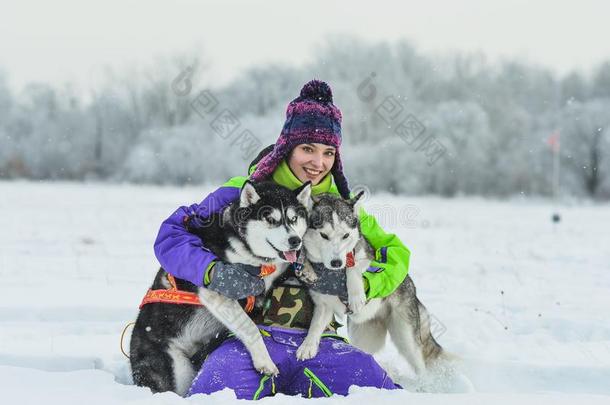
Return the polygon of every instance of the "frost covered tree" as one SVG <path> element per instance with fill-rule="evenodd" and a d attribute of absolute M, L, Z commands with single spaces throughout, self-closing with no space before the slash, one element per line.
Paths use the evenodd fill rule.
<path fill-rule="evenodd" d="M 275 140 L 283 125 L 286 104 L 296 96 L 303 83 L 315 77 L 331 83 L 335 102 L 343 111 L 344 157 L 351 183 L 368 185 L 373 190 L 408 194 L 435 193 L 443 195 L 474 194 L 506 196 L 511 194 L 550 195 L 551 154 L 546 142 L 550 134 L 559 129 L 562 137 L 562 184 L 564 193 L 610 199 L 607 114 L 610 96 L 610 61 L 598 66 L 591 75 L 575 72 L 559 77 L 546 69 L 514 61 L 490 63 L 483 54 L 422 55 L 410 42 L 372 42 L 349 36 L 333 36 L 319 46 L 309 62 L 298 67 L 274 64 L 253 66 L 222 87 L 206 80 L 207 59 L 199 51 L 155 58 L 150 64 L 117 71 L 101 68 L 101 77 L 84 99 L 68 89 L 36 83 L 13 95 L 0 74 L 0 177 L 57 178 L 81 179 L 94 178 L 160 183 L 218 182 L 230 175 L 244 173 L 247 162 L 243 139 L 252 138 L 261 148 Z M 192 101 L 203 90 L 209 90 L 219 105 L 213 116 L 203 117 L 194 110 Z M 210 123 L 221 110 L 228 110 L 238 122 L 238 129 L 232 134 L 219 134 Z M 420 123 L 423 136 L 404 133 L 406 119 Z M 441 145 L 445 152 L 431 164 L 430 157 L 437 150 L 430 145 Z M 389 114 L 388 102 L 396 107 Z M 191 90 L 182 92 L 187 81 Z M 239 138 L 246 129 L 249 135 Z"/>
<path fill-rule="evenodd" d="M 608 177 L 610 166 L 610 114 L 610 99 L 595 99 L 585 102 L 569 102 L 562 111 L 562 140 L 563 160 L 570 174 L 574 176 L 588 195 L 595 197 L 599 196 L 601 187 Z"/>

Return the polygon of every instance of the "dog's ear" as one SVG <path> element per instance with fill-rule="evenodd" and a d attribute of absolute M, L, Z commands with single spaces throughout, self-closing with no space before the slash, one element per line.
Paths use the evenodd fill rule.
<path fill-rule="evenodd" d="M 260 197 L 255 188 L 253 183 L 247 180 L 244 184 L 241 190 L 240 195 L 240 207 L 247 207 L 254 204 L 260 200 Z"/>
<path fill-rule="evenodd" d="M 361 207 L 362 206 L 362 202 L 360 200 L 365 193 L 365 192 L 366 191 L 362 190 L 359 192 L 353 197 L 348 200 L 353 209 L 355 215 L 358 215 Z"/>
<path fill-rule="evenodd" d="M 312 182 L 308 181 L 295 190 L 296 197 L 299 202 L 306 207 L 307 211 L 310 212 L 312 208 L 311 189 L 311 183 Z"/>

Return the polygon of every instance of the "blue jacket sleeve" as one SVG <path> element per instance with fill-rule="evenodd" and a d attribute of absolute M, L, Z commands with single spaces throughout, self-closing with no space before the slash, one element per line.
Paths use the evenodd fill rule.
<path fill-rule="evenodd" d="M 184 218 L 195 214 L 205 217 L 221 210 L 239 197 L 239 188 L 223 186 L 207 196 L 200 204 L 179 207 L 173 214 L 162 223 L 154 245 L 154 252 L 163 269 L 174 276 L 188 281 L 199 286 L 203 285 L 205 272 L 212 261 L 217 260 L 216 256 L 206 248 L 199 237 L 188 232 L 184 223 Z"/>

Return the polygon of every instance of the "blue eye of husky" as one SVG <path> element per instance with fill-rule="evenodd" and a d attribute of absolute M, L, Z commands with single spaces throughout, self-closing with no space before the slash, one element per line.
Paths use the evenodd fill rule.
<path fill-rule="evenodd" d="M 291 224 L 296 223 L 297 219 L 297 216 L 294 216 L 290 218 L 289 217 L 288 222 Z"/>
<path fill-rule="evenodd" d="M 328 236 L 324 233 L 320 232 L 320 236 L 324 239 L 329 240 Z"/>

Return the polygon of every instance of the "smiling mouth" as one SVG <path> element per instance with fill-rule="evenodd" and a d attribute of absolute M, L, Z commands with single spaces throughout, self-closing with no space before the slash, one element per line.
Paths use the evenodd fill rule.
<path fill-rule="evenodd" d="M 293 263 L 297 261 L 297 256 L 298 250 L 292 250 L 282 251 L 278 249 L 268 240 L 266 240 L 269 245 L 277 252 L 279 257 L 281 259 L 290 263 Z"/>
<path fill-rule="evenodd" d="M 317 176 L 321 174 L 323 172 L 320 170 L 315 170 L 307 168 L 303 168 L 306 173 L 312 176 Z"/>

